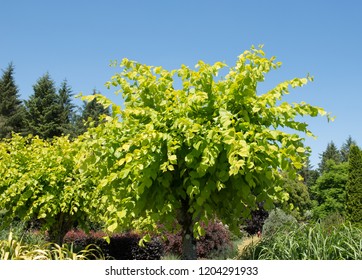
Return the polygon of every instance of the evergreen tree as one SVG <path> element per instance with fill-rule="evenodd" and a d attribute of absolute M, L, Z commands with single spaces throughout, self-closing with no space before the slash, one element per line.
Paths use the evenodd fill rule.
<path fill-rule="evenodd" d="M 322 153 L 321 157 L 321 161 L 319 165 L 319 171 L 321 175 L 325 172 L 326 172 L 327 164 L 326 164 L 328 160 L 332 160 L 337 164 L 341 163 L 342 161 L 341 153 L 340 152 L 332 140 L 330 143 L 328 143 L 326 150 Z"/>
<path fill-rule="evenodd" d="M 343 145 L 342 145 L 340 153 L 341 153 L 341 158 L 342 162 L 348 162 L 348 160 L 350 149 L 352 145 L 356 145 L 356 142 L 351 138 L 353 137 L 349 136 Z"/>
<path fill-rule="evenodd" d="M 346 216 L 349 221 L 353 222 L 362 223 L 362 157 L 361 150 L 355 145 L 350 146 L 349 166 L 348 175 L 348 179 L 346 191 Z"/>
<path fill-rule="evenodd" d="M 309 189 L 312 185 L 314 185 L 319 176 L 319 174 L 318 170 L 313 169 L 313 166 L 311 165 L 309 157 L 308 157 L 305 163 L 303 168 L 299 173 L 303 178 L 303 180 L 304 184 L 308 186 Z"/>
<path fill-rule="evenodd" d="M 93 101 L 88 102 L 84 102 L 84 104 L 81 117 L 78 121 L 78 134 L 80 134 L 84 133 L 89 126 L 98 126 L 98 125 L 100 121 L 100 116 L 105 115 L 110 115 L 110 111 L 109 108 L 105 108 L 99 103 L 98 103 L 96 99 L 91 100 Z M 93 95 L 98 94 L 100 93 L 95 90 L 94 89 L 93 94 Z"/>
<path fill-rule="evenodd" d="M 19 98 L 18 88 L 15 83 L 13 75 L 14 71 L 14 67 L 12 63 L 10 63 L 5 71 L 3 71 L 3 74 L 0 80 L 0 138 L 10 137 L 12 132 L 23 133 L 24 131 L 24 115 L 25 111 L 22 102 Z"/>
<path fill-rule="evenodd" d="M 72 137 L 76 136 L 76 129 L 75 125 L 76 119 L 76 115 L 75 110 L 76 106 L 73 104 L 71 99 L 73 95 L 72 92 L 71 88 L 68 84 L 66 79 L 62 83 L 58 92 L 59 96 L 60 114 L 60 118 L 61 126 L 60 126 L 62 133 L 66 135 L 70 135 Z"/>
<path fill-rule="evenodd" d="M 58 95 L 54 83 L 48 73 L 38 79 L 37 83 L 33 87 L 34 93 L 30 97 L 28 101 L 25 101 L 27 112 L 27 123 L 29 131 L 33 134 L 45 139 L 49 139 L 62 134 L 62 114 Z"/>

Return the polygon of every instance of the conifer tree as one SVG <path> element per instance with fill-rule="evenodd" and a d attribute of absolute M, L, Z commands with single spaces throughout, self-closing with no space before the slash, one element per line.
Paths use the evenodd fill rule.
<path fill-rule="evenodd" d="M 67 80 L 64 80 L 62 83 L 58 92 L 59 96 L 60 115 L 60 119 L 61 125 L 60 127 L 63 134 L 65 135 L 69 135 L 72 137 L 76 136 L 76 129 L 75 125 L 76 117 L 75 109 L 76 107 L 72 102 L 71 98 L 73 96 L 71 87 L 68 84 Z"/>
<path fill-rule="evenodd" d="M 25 101 L 27 112 L 27 123 L 29 130 L 33 135 L 37 135 L 44 139 L 50 139 L 55 136 L 59 136 L 62 134 L 62 130 L 61 126 L 62 122 L 61 110 L 58 93 L 57 94 L 54 82 L 51 78 L 48 73 L 38 79 L 37 83 L 33 87 L 34 93 L 30 96 L 29 100 Z"/>
<path fill-rule="evenodd" d="M 14 73 L 14 67 L 12 63 L 10 63 L 5 71 L 3 71 L 3 74 L 0 80 L 0 138 L 10 137 L 12 132 L 20 133 L 24 132 L 24 115 L 25 111 L 22 102 L 19 98 L 18 88 L 15 83 L 13 75 Z"/>
<path fill-rule="evenodd" d="M 326 149 L 320 156 L 321 156 L 321 161 L 319 164 L 319 171 L 321 175 L 326 171 L 327 165 L 328 164 L 326 164 L 328 160 L 332 160 L 337 164 L 341 163 L 342 161 L 341 154 L 336 145 L 335 145 L 333 141 L 329 142 Z"/>
<path fill-rule="evenodd" d="M 361 151 L 356 145 L 352 145 L 350 149 L 349 164 L 349 169 L 347 185 L 346 190 L 347 203 L 346 204 L 346 216 L 349 221 L 357 223 L 362 223 L 362 156 Z"/>
<path fill-rule="evenodd" d="M 81 117 L 78 121 L 78 134 L 84 133 L 89 125 L 90 125 L 90 121 L 92 122 L 92 126 L 98 126 L 100 120 L 100 116 L 103 115 L 110 115 L 110 111 L 109 108 L 103 108 L 105 107 L 98 102 L 97 101 L 95 97 L 93 100 L 88 102 L 84 102 L 83 110 L 82 113 Z M 98 94 L 100 93 L 95 90 L 94 89 L 93 94 L 94 95 Z"/>
<path fill-rule="evenodd" d="M 309 157 L 306 160 L 306 161 L 303 168 L 299 173 L 303 178 L 303 180 L 304 184 L 308 186 L 309 188 L 316 183 L 317 178 L 318 180 L 319 174 L 318 170 L 314 169 L 312 165 L 311 164 Z"/>
<path fill-rule="evenodd" d="M 352 138 L 350 135 L 346 140 L 342 146 L 340 151 L 341 155 L 341 158 L 342 162 L 348 162 L 349 155 L 350 149 L 352 145 L 356 145 L 356 143 Z"/>

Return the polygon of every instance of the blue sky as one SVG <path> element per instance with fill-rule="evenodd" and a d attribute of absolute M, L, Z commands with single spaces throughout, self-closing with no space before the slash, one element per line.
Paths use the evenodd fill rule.
<path fill-rule="evenodd" d="M 61 1 L 27 0 L 10 1 L 0 0 L 1 7 L 0 16 L 0 68 L 5 69 L 10 61 L 15 65 L 15 77 L 22 99 L 27 99 L 33 92 L 32 85 L 48 71 L 58 87 L 63 79 L 67 79 L 75 94 L 82 92 L 87 95 L 95 88 L 117 102 L 123 102 L 111 92 L 105 89 L 104 84 L 119 69 L 109 67 L 110 60 L 119 60 L 124 57 L 151 65 L 160 65 L 168 69 L 178 68 L 182 63 L 192 67 L 201 59 L 208 63 L 222 61 L 233 67 L 238 55 L 253 45 L 263 44 L 267 57 L 274 56 L 284 64 L 281 68 L 269 74 L 259 91 L 264 91 L 287 79 L 306 76 L 309 72 L 316 80 L 307 86 L 292 92 L 287 101 L 303 101 L 322 107 L 336 116 L 335 122 L 327 123 L 326 118 L 308 119 L 310 129 L 318 136 L 317 140 L 307 139 L 306 144 L 312 147 L 312 165 L 317 166 L 320 155 L 332 139 L 339 148 L 349 135 L 362 145 L 362 132 L 360 124 L 362 117 L 362 50 L 362 21 L 360 17 L 362 2 L 349 0 L 337 1 L 306 0 L 302 1 L 245 1 L 241 0 L 205 1 L 188 0 L 178 1 L 113 1 L 109 0 L 95 1 L 65 0 Z"/>

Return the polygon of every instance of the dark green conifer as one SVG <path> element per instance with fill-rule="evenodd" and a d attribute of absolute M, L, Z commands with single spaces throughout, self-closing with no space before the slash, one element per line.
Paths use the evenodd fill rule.
<path fill-rule="evenodd" d="M 327 166 L 327 164 L 326 164 L 328 160 L 332 160 L 337 164 L 341 163 L 342 161 L 341 153 L 340 152 L 337 147 L 334 143 L 332 140 L 330 143 L 329 142 L 326 149 L 321 155 L 321 161 L 319 164 L 319 169 L 320 175 L 329 170 L 326 170 Z"/>
<path fill-rule="evenodd" d="M 353 140 L 351 136 L 349 136 L 343 144 L 340 151 L 342 160 L 342 162 L 348 162 L 349 155 L 350 149 L 352 145 L 356 145 L 356 142 Z"/>
<path fill-rule="evenodd" d="M 39 137 L 46 139 L 50 139 L 56 136 L 60 136 L 62 133 L 62 120 L 60 103 L 58 94 L 57 93 L 54 83 L 48 73 L 38 79 L 37 83 L 33 87 L 34 93 L 30 97 L 28 101 L 25 101 L 27 112 L 27 124 L 30 132 L 34 135 L 39 135 Z"/>
<path fill-rule="evenodd" d="M 68 84 L 67 80 L 64 80 L 61 85 L 58 92 L 59 97 L 60 113 L 61 130 L 64 135 L 70 135 L 71 137 L 75 137 L 76 135 L 76 128 L 75 124 L 77 116 L 76 115 L 75 110 L 76 106 L 72 103 L 72 96 L 73 96 L 71 87 Z"/>
<path fill-rule="evenodd" d="M 362 157 L 361 150 L 356 145 L 352 145 L 350 149 L 349 158 L 349 168 L 347 185 L 346 190 L 346 216 L 349 221 L 356 223 L 362 223 Z"/>
<path fill-rule="evenodd" d="M 98 125 L 100 121 L 100 116 L 105 115 L 110 115 L 110 111 L 109 108 L 105 108 L 99 103 L 98 103 L 96 99 L 91 100 L 93 101 L 88 102 L 84 102 L 83 108 L 82 115 L 78 122 L 78 126 L 79 134 L 84 133 L 89 126 L 98 126 Z M 95 90 L 94 89 L 93 94 L 94 95 L 98 93 L 100 93 Z"/>
<path fill-rule="evenodd" d="M 18 89 L 15 83 L 13 75 L 14 73 L 14 67 L 12 63 L 10 63 L 5 71 L 3 71 L 3 74 L 0 80 L 0 138 L 10 137 L 12 132 L 20 133 L 24 133 L 24 116 L 25 112 L 23 104 L 19 97 Z"/>

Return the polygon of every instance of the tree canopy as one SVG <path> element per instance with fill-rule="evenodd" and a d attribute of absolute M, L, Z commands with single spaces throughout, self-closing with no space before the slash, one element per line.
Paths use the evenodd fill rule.
<path fill-rule="evenodd" d="M 341 163 L 337 164 L 333 159 L 328 159 L 325 165 L 325 170 L 321 176 L 317 180 L 315 185 L 311 189 L 313 197 L 315 200 L 315 206 L 313 209 L 313 214 L 316 219 L 321 218 L 325 218 L 330 214 L 339 213 L 343 216 L 345 212 L 346 194 L 346 185 L 348 177 L 348 163 Z"/>
<path fill-rule="evenodd" d="M 88 97 L 112 108 L 113 116 L 85 134 L 84 159 L 80 164 L 82 176 L 92 179 L 102 194 L 99 210 L 103 212 L 109 231 L 130 227 L 151 231 L 157 230 L 157 225 L 162 224 L 169 228 L 175 227 L 175 219 L 183 230 L 184 258 L 195 258 L 195 238 L 204 234 L 199 222 L 208 222 L 216 217 L 233 229 L 238 231 L 240 216 L 246 217 L 262 202 L 265 208 L 271 208 L 274 201 L 288 198 L 280 186 L 282 179 L 280 170 L 285 170 L 290 178 L 295 177 L 297 169 L 301 169 L 309 153 L 309 148 L 304 146 L 300 132 L 311 136 L 307 123 L 296 121 L 297 116 L 317 116 L 326 114 L 323 109 L 303 102 L 293 103 L 281 102 L 283 96 L 289 93 L 289 89 L 305 85 L 312 77 L 296 78 L 283 82 L 264 94 L 257 93 L 257 84 L 263 81 L 266 73 L 281 66 L 273 57 L 267 59 L 262 49 L 253 48 L 239 56 L 234 67 L 230 67 L 227 75 L 223 78 L 217 78 L 218 72 L 227 66 L 220 62 L 210 65 L 200 61 L 193 70 L 183 64 L 180 69 L 169 71 L 160 67 L 148 66 L 126 59 L 121 62 L 122 71 L 114 75 L 108 85 L 117 87 L 126 102 L 124 110 L 99 94 Z M 176 87 L 175 75 L 180 79 L 181 88 Z M 297 133 L 286 133 L 283 128 L 290 128 Z"/>

